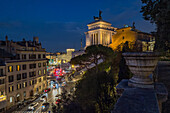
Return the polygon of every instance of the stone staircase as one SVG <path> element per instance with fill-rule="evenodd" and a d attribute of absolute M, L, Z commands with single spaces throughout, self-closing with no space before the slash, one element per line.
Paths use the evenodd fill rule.
<path fill-rule="evenodd" d="M 156 72 L 158 76 L 158 78 L 157 76 L 158 82 L 162 82 L 166 87 L 168 91 L 168 100 L 164 103 L 162 105 L 162 113 L 170 113 L 170 61 L 159 61 L 157 67 Z"/>

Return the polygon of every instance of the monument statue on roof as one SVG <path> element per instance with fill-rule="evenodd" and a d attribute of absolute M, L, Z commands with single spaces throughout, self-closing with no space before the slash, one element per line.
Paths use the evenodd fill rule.
<path fill-rule="evenodd" d="M 99 19 L 102 19 L 101 15 L 102 11 L 100 9 L 99 11 Z"/>
<path fill-rule="evenodd" d="M 102 12 L 103 11 L 99 10 L 99 17 L 95 17 L 94 15 L 94 20 L 101 20 L 103 18 L 101 16 Z"/>

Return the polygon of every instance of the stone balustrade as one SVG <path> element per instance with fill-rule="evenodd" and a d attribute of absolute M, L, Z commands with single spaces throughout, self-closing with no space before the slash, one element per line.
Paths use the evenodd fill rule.
<path fill-rule="evenodd" d="M 159 56 L 157 53 L 146 53 L 140 52 L 142 53 L 123 53 L 123 55 L 130 70 L 133 74 L 133 77 L 130 79 L 129 80 L 125 79 L 120 82 L 116 88 L 119 95 L 121 95 L 121 96 L 118 100 L 112 113 L 161 113 L 162 103 L 166 101 L 168 93 L 166 87 L 161 83 L 154 83 L 153 80 L 153 72 L 157 64 L 157 63 Z"/>

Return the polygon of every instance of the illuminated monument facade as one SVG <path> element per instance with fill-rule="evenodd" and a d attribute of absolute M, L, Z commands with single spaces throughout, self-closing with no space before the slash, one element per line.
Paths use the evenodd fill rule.
<path fill-rule="evenodd" d="M 94 15 L 94 19 L 95 21 L 88 24 L 88 30 L 89 31 L 85 32 L 86 38 L 86 47 L 92 45 L 96 45 L 101 44 L 105 46 L 111 47 L 114 50 L 119 50 L 121 51 L 125 42 L 128 42 L 129 47 L 132 48 L 133 48 L 134 44 L 138 45 L 137 47 L 139 51 L 153 51 L 155 42 L 155 37 L 148 33 L 142 32 L 136 29 L 135 30 L 135 25 L 134 21 L 132 26 L 125 25 L 123 28 L 115 28 L 110 25 L 112 24 L 103 20 L 102 19 L 101 15 L 101 11 L 99 11 L 99 17 L 95 17 Z"/>
<path fill-rule="evenodd" d="M 94 19 L 95 21 L 90 23 L 86 26 L 88 26 L 88 30 L 89 31 L 85 32 L 86 36 L 86 47 L 92 45 L 103 44 L 101 45 L 107 46 L 112 43 L 112 35 L 116 33 L 115 32 L 116 28 L 115 28 L 110 25 L 112 24 L 103 20 L 102 21 L 101 13 L 103 12 L 99 11 L 99 17 L 95 17 L 94 15 Z"/>

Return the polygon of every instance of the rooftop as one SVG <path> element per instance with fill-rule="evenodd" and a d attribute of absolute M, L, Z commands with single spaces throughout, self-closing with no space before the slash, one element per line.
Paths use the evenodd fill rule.
<path fill-rule="evenodd" d="M 101 19 L 97 20 L 96 20 L 88 24 L 88 25 L 99 22 L 102 22 L 110 24 L 112 23 L 105 21 Z"/>
<path fill-rule="evenodd" d="M 13 55 L 7 52 L 3 49 L 0 49 L 0 58 L 9 58 L 13 57 Z"/>

